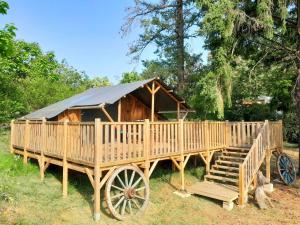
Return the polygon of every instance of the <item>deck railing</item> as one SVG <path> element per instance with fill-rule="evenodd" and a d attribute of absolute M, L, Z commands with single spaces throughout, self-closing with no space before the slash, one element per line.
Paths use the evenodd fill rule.
<path fill-rule="evenodd" d="M 246 157 L 243 162 L 239 166 L 239 194 L 240 198 L 239 201 L 242 206 L 245 202 L 245 196 L 249 187 L 253 181 L 256 177 L 258 171 L 265 158 L 268 150 L 270 155 L 270 150 L 275 148 L 282 149 L 282 121 L 274 122 L 270 122 L 266 120 L 260 129 L 255 130 L 259 132 L 256 137 L 253 141 L 252 145 Z"/>
<path fill-rule="evenodd" d="M 150 122 L 147 120 L 143 122 L 99 122 L 98 126 L 100 130 L 96 132 L 95 122 L 68 122 L 38 121 L 14 121 L 12 124 L 12 132 L 11 143 L 14 148 L 30 152 L 63 159 L 65 149 L 66 157 L 68 161 L 94 166 L 95 160 L 96 138 L 99 143 L 101 153 L 100 156 L 100 165 L 117 165 L 131 162 L 137 162 L 145 160 L 152 160 L 160 158 L 216 149 L 222 149 L 232 146 L 242 146 L 251 145 L 258 134 L 262 126 L 263 122 L 228 122 L 206 121 L 184 121 Z M 270 122 L 270 146 L 275 147 L 281 145 L 280 138 L 282 134 L 280 122 Z"/>

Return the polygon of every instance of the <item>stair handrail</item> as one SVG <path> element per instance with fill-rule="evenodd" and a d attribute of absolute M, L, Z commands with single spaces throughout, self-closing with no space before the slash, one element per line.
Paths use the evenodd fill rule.
<path fill-rule="evenodd" d="M 266 150 L 268 148 L 269 144 L 269 124 L 267 120 L 264 123 L 257 136 L 254 140 L 252 145 L 244 160 L 239 166 L 239 203 L 240 205 L 244 205 L 246 201 L 246 198 L 247 190 L 251 184 L 257 173 L 264 159 Z"/>

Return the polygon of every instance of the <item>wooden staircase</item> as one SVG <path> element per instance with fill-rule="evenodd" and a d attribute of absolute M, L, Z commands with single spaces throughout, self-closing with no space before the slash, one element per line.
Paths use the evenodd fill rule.
<path fill-rule="evenodd" d="M 209 174 L 205 175 L 205 180 L 217 183 L 235 186 L 236 187 L 238 188 L 239 176 L 239 166 L 245 159 L 250 149 L 250 147 L 246 148 L 247 147 L 230 147 L 232 148 L 228 148 L 221 153 L 217 158 L 217 159 L 213 165 L 212 164 L 212 168 L 209 172 Z"/>
<path fill-rule="evenodd" d="M 223 201 L 223 207 L 231 210 L 233 206 L 232 201 L 238 198 L 239 205 L 244 205 L 247 201 L 248 190 L 256 176 L 259 169 L 267 154 L 270 154 L 269 148 L 270 144 L 270 133 L 268 120 L 260 124 L 260 126 L 255 125 L 255 128 L 249 126 L 239 127 L 236 130 L 232 129 L 230 133 L 239 137 L 233 141 L 234 145 L 229 147 L 222 151 L 215 161 L 214 163 L 205 176 L 205 182 L 199 182 L 188 189 L 193 193 L 221 200 Z M 231 197 L 226 198 L 227 194 Z M 268 168 L 271 165 L 267 165 Z"/>

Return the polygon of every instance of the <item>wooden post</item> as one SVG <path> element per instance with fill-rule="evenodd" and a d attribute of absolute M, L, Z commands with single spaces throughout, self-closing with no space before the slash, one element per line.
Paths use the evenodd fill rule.
<path fill-rule="evenodd" d="M 205 134 L 204 132 L 205 139 L 204 140 L 205 143 L 204 143 L 206 150 L 206 174 L 209 174 L 210 172 L 210 159 L 209 142 L 209 138 L 210 132 L 208 128 L 208 121 L 206 120 L 205 119 L 204 124 L 205 129 L 204 127 Z"/>
<path fill-rule="evenodd" d="M 283 129 L 283 125 L 282 120 L 279 120 L 280 124 L 280 133 L 279 131 L 280 137 L 279 136 L 280 140 L 280 147 L 279 145 L 280 149 L 280 152 L 284 151 L 283 150 L 283 133 L 282 135 Z"/>
<path fill-rule="evenodd" d="M 225 123 L 225 144 L 226 148 L 228 148 L 230 144 L 230 136 L 231 138 L 230 129 L 230 125 L 228 120 L 226 120 Z"/>
<path fill-rule="evenodd" d="M 150 127 L 149 123 L 149 119 L 145 119 L 144 128 L 144 145 L 145 167 L 144 172 L 145 176 L 148 180 L 149 182 L 149 173 L 150 163 L 149 159 L 150 149 L 150 135 L 149 131 Z"/>
<path fill-rule="evenodd" d="M 14 134 L 15 136 L 14 131 L 14 120 L 11 120 L 11 125 L 10 123 L 11 127 L 11 132 L 10 136 L 11 134 L 10 145 L 10 151 L 13 155 L 14 152 L 14 148 L 13 146 L 14 140 Z"/>
<path fill-rule="evenodd" d="M 271 181 L 271 170 L 270 166 L 271 158 L 272 154 L 270 149 L 268 148 L 266 151 L 266 160 L 265 158 L 266 162 L 266 178 L 270 180 L 268 181 Z"/>
<path fill-rule="evenodd" d="M 184 191 L 185 189 L 184 172 L 184 142 L 183 128 L 184 124 L 183 123 L 183 119 L 180 119 L 179 122 L 179 141 L 180 157 L 180 169 L 181 185 L 181 191 Z"/>
<path fill-rule="evenodd" d="M 242 164 L 240 164 L 239 167 L 239 204 L 240 206 L 244 206 L 245 202 L 244 184 L 244 172 Z"/>
<path fill-rule="evenodd" d="M 151 122 L 155 121 L 154 120 L 154 116 L 155 102 L 155 91 L 154 93 L 155 88 L 155 84 L 153 81 L 152 85 L 151 96 Z"/>
<path fill-rule="evenodd" d="M 28 153 L 27 151 L 29 143 L 29 131 L 30 133 L 29 127 L 30 129 L 29 124 L 29 120 L 26 120 L 25 124 L 25 128 L 24 143 L 24 148 L 23 163 L 26 164 L 28 163 Z"/>
<path fill-rule="evenodd" d="M 65 197 L 67 196 L 68 188 L 68 171 L 67 154 L 67 148 L 68 130 L 68 121 L 64 121 L 64 139 L 63 156 L 63 197 Z"/>
<path fill-rule="evenodd" d="M 46 120 L 44 117 L 42 120 L 41 131 L 41 135 L 42 141 L 41 148 L 40 165 L 40 173 L 41 181 L 45 180 L 44 179 L 44 171 L 45 163 L 44 150 L 46 147 Z"/>
<path fill-rule="evenodd" d="M 102 140 L 102 126 L 100 122 L 100 119 L 95 119 L 95 142 L 94 161 L 94 219 L 95 221 L 99 221 L 100 219 L 100 180 L 101 176 L 100 165 L 101 160 Z"/>
<path fill-rule="evenodd" d="M 118 122 L 121 122 L 121 105 L 122 101 L 121 98 L 118 102 Z"/>

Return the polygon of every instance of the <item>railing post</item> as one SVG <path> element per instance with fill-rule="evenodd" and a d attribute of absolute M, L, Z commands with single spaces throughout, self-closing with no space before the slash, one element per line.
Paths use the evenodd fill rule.
<path fill-rule="evenodd" d="M 209 140 L 210 130 L 208 128 L 208 122 L 206 119 L 204 122 L 204 132 L 205 130 L 204 137 L 205 137 L 204 141 L 206 152 L 206 174 L 209 174 L 210 172 L 210 157 L 209 144 Z"/>
<path fill-rule="evenodd" d="M 100 180 L 101 176 L 100 165 L 102 157 L 102 155 L 101 157 L 102 151 L 102 126 L 100 122 L 100 119 L 95 119 L 95 140 L 94 159 L 94 220 L 99 222 L 100 218 Z"/>
<path fill-rule="evenodd" d="M 267 149 L 271 148 L 270 147 L 270 136 L 269 121 L 267 120 L 265 120 L 266 127 L 266 131 L 264 132 L 266 132 L 267 140 Z"/>
<path fill-rule="evenodd" d="M 27 151 L 29 143 L 29 131 L 30 133 L 29 127 L 30 129 L 29 124 L 29 120 L 26 120 L 25 124 L 25 128 L 24 143 L 24 148 L 23 163 L 26 164 L 28 163 L 28 153 Z"/>
<path fill-rule="evenodd" d="M 68 171 L 67 154 L 67 149 L 68 131 L 68 121 L 64 121 L 64 126 L 63 124 L 64 129 L 63 134 L 64 132 L 64 138 L 63 155 L 63 197 L 65 197 L 67 196 L 68 188 Z"/>
<path fill-rule="evenodd" d="M 184 139 L 183 128 L 184 124 L 183 123 L 183 119 L 179 119 L 179 141 L 180 157 L 180 169 L 181 185 L 181 191 L 185 190 L 184 172 Z"/>
<path fill-rule="evenodd" d="M 44 179 L 44 174 L 45 170 L 44 172 L 45 162 L 44 151 L 46 147 L 46 119 L 44 118 L 42 119 L 41 132 L 41 140 L 42 138 L 41 147 L 41 153 L 39 165 L 40 167 L 40 173 L 41 181 L 45 180 Z"/>
<path fill-rule="evenodd" d="M 228 148 L 229 146 L 229 138 L 231 137 L 230 130 L 230 125 L 228 120 L 226 120 L 225 123 L 225 147 Z"/>
<path fill-rule="evenodd" d="M 10 136 L 11 134 L 10 143 L 10 151 L 13 155 L 14 151 L 14 146 L 13 148 L 14 140 L 14 134 L 15 136 L 14 131 L 14 125 L 15 127 L 14 121 L 16 120 L 11 120 L 11 124 L 10 125 L 11 129 L 11 133 Z"/>
<path fill-rule="evenodd" d="M 241 163 L 239 166 L 239 204 L 240 206 L 244 206 L 245 202 L 245 195 L 244 191 L 245 193 L 244 186 L 244 171 L 243 166 Z"/>
<path fill-rule="evenodd" d="M 144 172 L 145 176 L 148 180 L 149 182 L 149 173 L 150 163 L 149 159 L 150 151 L 150 139 L 149 134 L 150 134 L 149 130 L 150 128 L 149 119 L 145 119 L 144 126 L 144 150 L 145 164 L 145 168 Z"/>
<path fill-rule="evenodd" d="M 280 140 L 279 146 L 280 145 L 279 147 L 281 152 L 282 152 L 283 148 L 283 125 L 282 120 L 279 120 L 280 126 L 280 133 L 279 131 L 280 138 L 279 136 Z"/>

